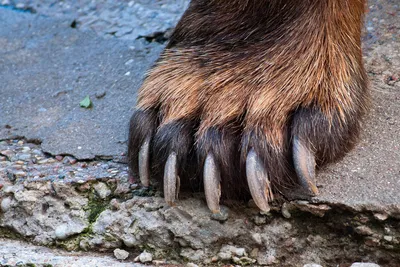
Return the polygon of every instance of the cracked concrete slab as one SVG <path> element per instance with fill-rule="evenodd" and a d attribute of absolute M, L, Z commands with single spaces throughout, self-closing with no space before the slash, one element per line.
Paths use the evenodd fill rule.
<path fill-rule="evenodd" d="M 112 39 L 108 40 L 97 37 L 93 31 L 82 32 L 70 27 L 70 22 L 0 8 L 0 75 L 1 79 L 0 88 L 1 101 L 0 110 L 0 140 L 16 136 L 23 136 L 29 139 L 38 139 L 43 141 L 42 146 L 45 151 L 52 154 L 70 154 L 80 159 L 89 159 L 99 156 L 111 157 L 125 152 L 128 121 L 135 102 L 136 93 L 145 72 L 157 58 L 163 46 L 159 44 L 147 44 L 144 40 L 126 41 Z M 89 109 L 81 108 L 78 103 L 88 95 L 92 99 L 93 107 Z"/>

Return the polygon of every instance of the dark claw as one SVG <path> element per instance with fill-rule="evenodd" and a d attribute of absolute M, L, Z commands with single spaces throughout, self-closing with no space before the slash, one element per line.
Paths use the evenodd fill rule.
<path fill-rule="evenodd" d="M 216 164 L 215 159 L 212 153 L 209 153 L 206 158 L 204 165 L 204 187 L 207 204 L 210 210 L 215 214 L 220 212 L 220 208 L 219 204 L 221 193 L 221 189 L 220 182 L 221 178 L 219 168 Z"/>
<path fill-rule="evenodd" d="M 150 136 L 147 136 L 140 149 L 139 154 L 138 165 L 139 163 L 139 172 L 140 180 L 143 186 L 147 187 L 150 185 L 149 178 L 149 152 L 150 140 Z"/>
<path fill-rule="evenodd" d="M 164 172 L 164 194 L 165 200 L 169 206 L 174 206 L 175 202 L 175 201 L 178 197 L 179 190 L 180 184 L 180 179 L 177 173 L 177 156 L 175 152 L 172 152 L 169 156 L 166 162 Z"/>
<path fill-rule="evenodd" d="M 316 186 L 315 177 L 316 177 L 315 172 L 315 167 L 316 165 L 314 153 L 304 145 L 302 141 L 296 136 L 294 136 L 293 141 L 293 158 L 295 170 L 297 175 L 299 179 L 300 185 L 305 189 L 307 193 L 313 196 L 317 195 L 319 193 Z"/>
<path fill-rule="evenodd" d="M 249 188 L 253 199 L 256 204 L 261 211 L 266 212 L 270 211 L 269 201 L 273 201 L 273 195 L 267 173 L 260 159 L 257 155 L 255 151 L 251 149 L 247 156 L 246 161 L 246 174 Z"/>

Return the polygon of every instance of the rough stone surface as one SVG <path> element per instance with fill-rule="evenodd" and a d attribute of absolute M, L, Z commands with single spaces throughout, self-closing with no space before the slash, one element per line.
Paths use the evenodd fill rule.
<path fill-rule="evenodd" d="M 88 217 L 88 213 L 84 208 L 88 203 L 88 199 L 80 195 L 74 190 L 70 190 L 69 186 L 63 183 L 31 183 L 12 185 L 6 185 L 3 189 L 3 191 L 13 195 L 2 199 L 2 207 L 5 200 L 9 208 L 3 209 L 0 215 L 0 227 L 5 227 L 19 234 L 33 239 L 33 241 L 39 244 L 48 244 L 58 239 L 64 239 L 72 235 L 81 233 L 89 226 Z"/>
<path fill-rule="evenodd" d="M 298 208 L 299 202 L 290 202 L 292 215 L 290 219 L 283 218 L 279 206 L 273 206 L 272 214 L 261 216 L 256 208 L 242 207 L 232 207 L 229 218 L 223 223 L 213 220 L 204 200 L 197 198 L 189 198 L 184 193 L 176 207 L 168 207 L 162 198 L 158 197 L 135 196 L 116 193 L 117 184 L 126 182 L 115 179 L 107 185 L 112 189 L 111 196 L 119 205 L 112 205 L 100 198 L 94 189 L 99 181 L 72 184 L 46 181 L 6 183 L 0 193 L 0 199 L 9 199 L 9 208 L 0 212 L 0 236 L 26 239 L 40 245 L 57 245 L 69 250 L 89 250 L 111 252 L 123 246 L 133 251 L 151 249 L 152 258 L 170 263 L 173 258 L 185 259 L 195 263 L 210 262 L 223 262 L 239 264 L 265 264 L 275 266 L 296 266 L 310 262 L 325 263 L 333 263 L 340 257 L 341 262 L 351 263 L 358 259 L 371 262 L 384 260 L 392 262 L 399 257 L 396 248 L 400 242 L 399 222 L 391 218 L 378 224 L 373 214 L 366 215 L 337 208 L 321 217 L 309 211 Z M 262 223 L 255 223 L 256 218 L 262 216 L 266 218 Z M 361 226 L 369 231 L 355 231 Z M 146 191 L 135 190 L 143 195 Z M 348 229 L 346 234 L 342 234 L 343 229 Z"/>

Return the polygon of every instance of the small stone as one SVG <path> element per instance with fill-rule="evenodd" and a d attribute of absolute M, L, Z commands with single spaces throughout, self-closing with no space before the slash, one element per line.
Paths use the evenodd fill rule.
<path fill-rule="evenodd" d="M 28 152 L 32 149 L 30 147 L 26 146 L 25 145 L 22 149 L 23 152 Z"/>
<path fill-rule="evenodd" d="M 12 168 L 16 170 L 21 170 L 22 169 L 22 165 L 12 165 Z"/>
<path fill-rule="evenodd" d="M 266 258 L 267 264 L 272 264 L 276 262 L 276 257 L 272 255 L 267 256 L 267 260 Z"/>
<path fill-rule="evenodd" d="M 311 264 L 306 264 L 302 267 L 323 267 L 321 265 L 313 263 L 309 263 Z"/>
<path fill-rule="evenodd" d="M 18 159 L 22 161 L 29 161 L 31 157 L 31 155 L 29 154 L 20 154 L 19 156 L 18 154 Z"/>
<path fill-rule="evenodd" d="M 22 171 L 18 171 L 14 172 L 14 175 L 18 177 L 26 177 L 27 175 L 27 173 L 21 170 Z"/>
<path fill-rule="evenodd" d="M 106 91 L 99 91 L 101 92 L 97 92 L 96 91 L 95 96 L 97 99 L 103 98 L 106 94 Z"/>
<path fill-rule="evenodd" d="M 368 227 L 363 225 L 364 226 L 359 226 L 355 228 L 355 231 L 359 234 L 363 235 L 367 235 L 369 236 L 374 234 L 372 230 Z"/>
<path fill-rule="evenodd" d="M 113 199 L 110 201 L 110 205 L 113 210 L 119 210 L 121 205 L 120 204 L 117 199 L 113 198 L 115 199 Z"/>
<path fill-rule="evenodd" d="M 381 221 L 385 221 L 388 217 L 388 214 L 382 213 L 375 213 L 374 216 L 377 220 Z"/>
<path fill-rule="evenodd" d="M 55 235 L 57 239 L 61 239 L 61 240 L 65 239 L 68 235 L 67 236 L 67 231 L 68 225 L 63 224 L 63 225 L 58 226 L 55 230 Z"/>
<path fill-rule="evenodd" d="M 89 183 L 85 183 L 81 185 L 77 188 L 78 190 L 78 191 L 82 192 L 86 192 L 90 190 L 91 187 Z"/>
<path fill-rule="evenodd" d="M 153 261 L 152 260 L 152 254 L 145 251 L 143 252 L 139 255 L 139 258 L 140 262 L 144 263 L 149 262 Z"/>
<path fill-rule="evenodd" d="M 254 248 L 250 253 L 250 257 L 255 258 L 257 258 L 259 251 L 259 249 L 258 248 Z"/>
<path fill-rule="evenodd" d="M 8 160 L 7 159 L 7 158 L 3 156 L 0 156 L 0 162 Z"/>
<path fill-rule="evenodd" d="M 242 263 L 240 261 L 240 258 L 233 256 L 235 257 L 232 257 L 233 262 L 238 264 Z"/>
<path fill-rule="evenodd" d="M 133 59 L 129 59 L 129 60 L 125 62 L 125 65 L 130 65 L 135 61 Z"/>
<path fill-rule="evenodd" d="M 76 163 L 77 161 L 77 160 L 73 158 L 69 160 L 69 163 L 72 165 Z"/>
<path fill-rule="evenodd" d="M 252 239 L 259 245 L 263 244 L 262 243 L 262 239 L 261 234 L 257 233 L 253 233 L 255 234 L 252 234 Z"/>
<path fill-rule="evenodd" d="M 12 155 L 14 153 L 10 150 L 2 150 L 4 151 L 0 151 L 0 155 L 1 154 L 5 156 L 9 156 L 8 157 Z"/>
<path fill-rule="evenodd" d="M 42 151 L 37 149 L 35 149 L 31 152 L 33 152 L 33 154 L 40 156 L 42 155 Z"/>
<path fill-rule="evenodd" d="M 189 267 L 199 267 L 199 266 L 193 263 L 189 262 L 189 264 L 188 262 L 186 266 Z"/>
<path fill-rule="evenodd" d="M 234 252 L 237 256 L 242 257 L 247 255 L 246 250 L 245 252 L 245 248 L 236 248 Z"/>
<path fill-rule="evenodd" d="M 220 212 L 218 213 L 214 213 L 211 215 L 211 219 L 218 221 L 226 221 L 229 217 L 229 209 L 226 207 L 221 205 L 220 208 Z"/>
<path fill-rule="evenodd" d="M 99 183 L 94 185 L 93 187 L 95 190 L 97 194 L 100 198 L 105 199 L 109 196 L 110 196 L 112 192 L 111 191 L 107 186 L 105 183 L 99 182 Z"/>
<path fill-rule="evenodd" d="M 57 161 L 62 161 L 63 160 L 63 156 L 59 155 L 55 156 L 55 157 Z"/>
<path fill-rule="evenodd" d="M 22 145 L 25 143 L 21 140 L 17 142 L 18 145 Z M 21 5 L 24 7 L 24 4 L 23 3 L 19 3 L 19 5 L 18 3 L 16 7 L 19 8 L 18 6 Z"/>
<path fill-rule="evenodd" d="M 125 251 L 126 250 L 118 249 L 118 248 L 113 251 L 115 257 L 119 260 L 124 260 L 128 258 L 129 256 L 129 252 Z"/>
<path fill-rule="evenodd" d="M 40 160 L 36 163 L 41 164 L 46 164 L 47 163 L 47 159 L 43 159 L 41 160 Z"/>
<path fill-rule="evenodd" d="M 364 244 L 371 247 L 375 247 L 380 244 L 380 240 L 376 238 L 372 237 L 367 237 L 365 240 Z"/>
<path fill-rule="evenodd" d="M 383 236 L 384 240 L 389 241 L 387 242 L 392 242 L 393 241 L 393 237 L 391 236 L 384 236 L 384 238 Z"/>
<path fill-rule="evenodd" d="M 72 221 L 62 224 L 58 225 L 55 230 L 54 234 L 55 234 L 56 239 L 63 240 L 73 235 L 78 234 L 85 230 L 87 226 L 87 225 L 81 222 L 77 222 Z"/>
<path fill-rule="evenodd" d="M 269 251 L 262 253 L 258 253 L 257 262 L 262 265 L 271 265 L 278 262 L 275 256 L 275 251 L 271 250 L 273 251 Z"/>
<path fill-rule="evenodd" d="M 119 195 L 123 194 L 130 193 L 131 190 L 130 185 L 131 184 L 125 183 L 119 183 L 118 182 L 117 187 L 114 192 L 114 194 Z M 134 187 L 133 189 L 135 189 Z"/>
<path fill-rule="evenodd" d="M 380 265 L 373 263 L 354 263 L 349 267 L 380 267 Z"/>
<path fill-rule="evenodd" d="M 17 5 L 16 3 L 16 8 L 19 9 L 25 9 L 25 4 L 23 3 L 18 3 Z M 23 142 L 22 141 L 19 141 L 18 144 L 21 142 L 22 142 L 23 145 Z"/>
<path fill-rule="evenodd" d="M 254 220 L 253 218 L 255 224 L 258 225 L 263 225 L 267 223 L 267 216 L 258 215 L 254 216 Z"/>
<path fill-rule="evenodd" d="M 9 197 L 5 198 L 1 201 L 0 207 L 2 211 L 2 212 L 6 213 L 4 212 L 8 211 L 11 206 L 11 198 Z"/>
<path fill-rule="evenodd" d="M 19 160 L 15 162 L 15 164 L 20 165 L 26 164 L 24 162 L 24 161 Z"/>
<path fill-rule="evenodd" d="M 180 255 L 188 260 L 193 261 L 200 261 L 203 257 L 204 256 L 204 252 L 201 250 L 196 250 L 189 248 L 182 248 Z"/>
<path fill-rule="evenodd" d="M 57 161 L 53 158 L 50 158 L 46 161 L 49 163 L 53 163 Z"/>
<path fill-rule="evenodd" d="M 283 216 L 284 217 L 288 219 L 291 218 L 291 215 L 288 208 L 288 204 L 286 202 L 282 205 L 281 212 Z"/>
<path fill-rule="evenodd" d="M 232 258 L 232 254 L 229 252 L 219 252 L 217 255 L 220 260 L 230 260 Z"/>

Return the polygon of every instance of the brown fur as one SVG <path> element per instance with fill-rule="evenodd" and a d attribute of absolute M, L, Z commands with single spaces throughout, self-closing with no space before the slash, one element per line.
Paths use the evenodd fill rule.
<path fill-rule="evenodd" d="M 367 89 L 367 79 L 362 63 L 360 36 L 365 0 L 193 0 L 176 28 L 166 49 L 155 66 L 150 72 L 140 90 L 137 106 L 139 112 L 155 114 L 158 121 L 153 120 L 145 131 L 154 134 L 153 147 L 158 147 L 158 151 L 153 150 L 152 160 L 158 168 L 162 167 L 165 157 L 156 156 L 160 151 L 160 142 L 174 143 L 169 145 L 163 144 L 166 154 L 180 149 L 185 144 L 182 157 L 196 149 L 200 165 L 206 154 L 212 150 L 223 171 L 223 194 L 246 188 L 240 169 L 250 147 L 254 149 L 263 159 L 276 190 L 282 190 L 295 182 L 290 151 L 291 139 L 295 135 L 304 140 L 316 154 L 319 165 L 339 159 L 353 146 L 358 136 L 361 118 L 367 109 L 369 96 Z M 132 118 L 129 152 L 131 162 L 135 161 L 140 144 L 133 136 L 142 131 L 136 130 L 140 125 Z M 170 134 L 186 138 L 182 143 Z M 168 132 L 178 124 L 182 128 Z M 131 163 L 131 169 L 136 172 L 135 163 Z"/>

